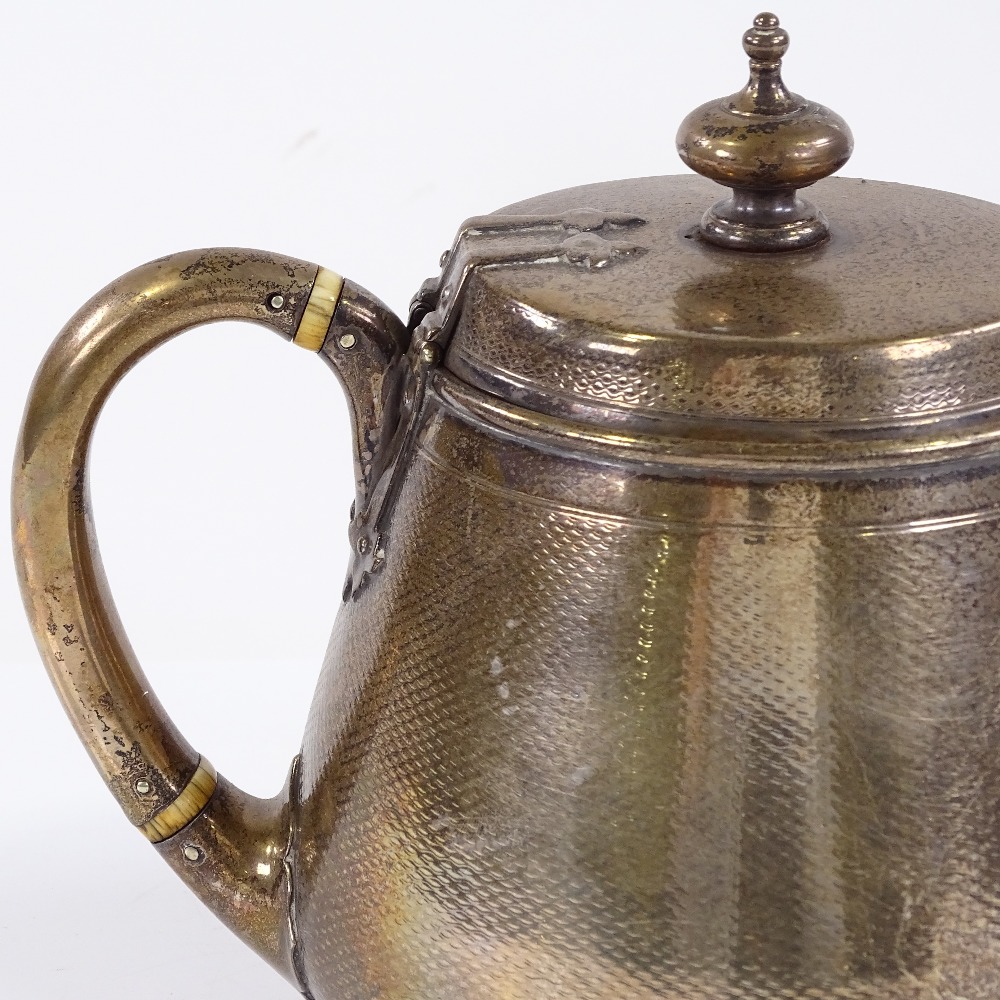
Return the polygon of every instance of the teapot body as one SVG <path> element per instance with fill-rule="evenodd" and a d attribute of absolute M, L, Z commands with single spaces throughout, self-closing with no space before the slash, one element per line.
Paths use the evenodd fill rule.
<path fill-rule="evenodd" d="M 995 464 L 847 477 L 699 477 L 625 464 L 597 451 L 556 449 L 496 433 L 453 404 L 453 377 L 442 371 L 431 384 L 407 474 L 395 505 L 384 567 L 340 609 L 293 783 L 291 876 L 296 965 L 315 999 L 556 997 L 847 998 L 988 997 L 1000 975 L 995 887 L 1000 866 L 997 643 L 1000 638 L 1000 478 Z"/>

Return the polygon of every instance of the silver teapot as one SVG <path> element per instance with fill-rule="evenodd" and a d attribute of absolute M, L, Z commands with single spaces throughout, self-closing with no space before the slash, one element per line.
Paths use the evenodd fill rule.
<path fill-rule="evenodd" d="M 115 281 L 71 318 L 43 362 L 27 405 L 14 475 L 14 536 L 26 606 L 45 661 L 78 734 L 128 817 L 203 902 L 305 995 L 314 998 L 909 1000 L 993 998 L 1000 975 L 997 910 L 1000 587 L 998 369 L 1000 207 L 937 191 L 830 177 L 851 154 L 851 132 L 836 114 L 787 90 L 779 69 L 789 38 L 773 15 L 761 14 L 743 39 L 752 72 L 746 89 L 693 111 L 677 134 L 681 157 L 704 177 L 659 177 L 599 184 L 548 194 L 466 222 L 404 323 L 368 292 L 324 267 L 254 250 L 200 250 L 156 260 Z M 353 554 L 302 746 L 281 796 L 262 801 L 237 789 L 183 738 L 149 689 L 114 610 L 97 549 L 85 476 L 90 433 L 106 396 L 133 363 L 167 339 L 199 323 L 235 318 L 259 322 L 320 357 L 338 374 L 351 406 L 357 490 L 349 526 Z"/>

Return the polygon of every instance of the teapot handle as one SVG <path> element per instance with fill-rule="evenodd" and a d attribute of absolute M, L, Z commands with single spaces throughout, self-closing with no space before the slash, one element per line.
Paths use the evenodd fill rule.
<path fill-rule="evenodd" d="M 359 499 L 362 504 L 391 440 L 407 339 L 402 322 L 380 302 L 336 274 L 303 261 L 250 250 L 214 249 L 176 254 L 144 265 L 115 281 L 84 306 L 62 330 L 40 366 L 29 396 L 18 445 L 13 486 L 14 543 L 23 596 L 40 651 L 70 719 L 121 807 L 185 881 L 223 921 L 289 979 L 297 981 L 291 899 L 289 846 L 296 765 L 283 792 L 271 800 L 256 799 L 227 782 L 187 743 L 156 698 L 137 663 L 110 596 L 95 537 L 87 478 L 87 454 L 96 417 L 114 385 L 140 358 L 174 335 L 201 323 L 244 318 L 270 327 L 288 340 L 321 354 L 336 371 L 350 397 Z"/>

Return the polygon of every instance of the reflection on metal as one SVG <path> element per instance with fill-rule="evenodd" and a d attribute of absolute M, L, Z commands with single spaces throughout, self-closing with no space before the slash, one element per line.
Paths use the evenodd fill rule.
<path fill-rule="evenodd" d="M 733 189 L 733 195 L 710 208 L 701 221 L 700 234 L 708 242 L 729 249 L 762 252 L 801 250 L 826 240 L 830 227 L 818 208 L 798 196 L 797 191 L 841 169 L 853 152 L 853 137 L 845 121 L 831 110 L 786 90 L 781 77 L 781 62 L 790 41 L 776 16 L 765 12 L 755 18 L 754 26 L 744 34 L 743 45 L 750 59 L 750 79 L 744 90 L 720 101 L 712 101 L 696 109 L 681 123 L 676 144 L 682 160 L 698 173 Z"/>
<path fill-rule="evenodd" d="M 38 371 L 19 440 L 13 502 L 15 541 L 25 602 L 41 652 L 74 725 L 126 813 L 197 896 L 308 998 L 467 1000 L 986 1000 L 1000 983 L 1000 281 L 1000 208 L 938 192 L 834 178 L 819 188 L 835 224 L 823 244 L 799 254 L 724 253 L 700 236 L 693 221 L 711 195 L 704 179 L 649 177 L 553 193 L 467 223 L 405 326 L 371 294 L 306 262 L 244 249 L 198 251 L 158 260 L 116 281 L 71 319 Z M 150 691 L 112 605 L 97 548 L 85 477 L 94 418 L 114 385 L 144 354 L 183 329 L 218 319 L 249 319 L 318 351 L 348 393 L 355 478 L 349 574 L 299 755 L 282 792 L 267 801 L 242 793 L 197 755 Z M 747 132 L 709 136 L 766 154 L 780 137 L 785 156 L 732 169 L 790 170 L 821 114 L 783 89 L 777 65 L 788 39 L 769 14 L 748 35 L 753 81 L 728 104 Z M 318 533 L 342 529 L 340 514 L 313 496 L 303 506 Z"/>

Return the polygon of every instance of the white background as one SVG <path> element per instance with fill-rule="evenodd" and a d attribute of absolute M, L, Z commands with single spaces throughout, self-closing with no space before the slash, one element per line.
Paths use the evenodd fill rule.
<path fill-rule="evenodd" d="M 739 88 L 747 75 L 739 38 L 758 8 L 742 2 L 383 2 L 68 2 L 7 3 L 2 8 L 3 179 L 0 455 L 7 466 L 32 372 L 57 329 L 84 300 L 122 271 L 171 251 L 212 244 L 260 247 L 320 262 L 362 283 L 401 313 L 463 218 L 545 190 L 618 177 L 682 172 L 672 141 L 678 122 L 696 104 Z M 107 406 L 97 433 L 91 467 L 105 562 L 122 617 L 146 671 L 191 742 L 251 793 L 273 794 L 295 753 L 344 575 L 351 478 L 345 406 L 334 378 L 321 363 L 256 326 L 222 325 L 187 334 L 130 374 Z M 5 531 L 0 537 L 0 858 L 0 996 L 39 1000 L 123 997 L 257 1000 L 294 994 L 199 906 L 118 812 L 62 715 L 24 624 Z M 785 77 L 792 89 L 830 105 L 852 124 L 857 151 L 845 174 L 940 187 L 1000 202 L 995 100 L 1000 7 L 958 0 L 948 4 L 786 1 L 777 11 L 793 37 Z"/>

